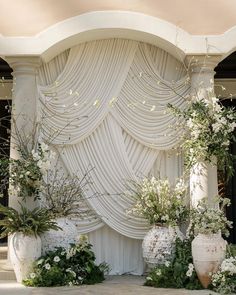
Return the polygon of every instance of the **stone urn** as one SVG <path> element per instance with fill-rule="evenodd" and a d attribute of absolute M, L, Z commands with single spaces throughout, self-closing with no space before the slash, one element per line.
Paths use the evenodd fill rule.
<path fill-rule="evenodd" d="M 201 283 L 204 288 L 206 289 L 211 282 L 211 277 L 210 273 L 214 273 L 217 272 L 221 264 L 225 257 L 226 253 L 226 248 L 227 242 L 222 238 L 220 233 L 215 234 L 199 234 L 193 239 L 192 244 L 192 250 L 193 262 L 196 272 Z"/>
<path fill-rule="evenodd" d="M 69 245 L 77 242 L 79 237 L 77 228 L 73 222 L 69 219 L 65 217 L 61 217 L 56 219 L 57 225 L 62 229 L 56 230 L 52 230 L 52 229 L 46 232 L 41 235 L 42 245 L 42 252 L 43 256 L 47 252 L 55 250 L 58 247 L 63 247 L 67 249 L 71 246 Z"/>
<path fill-rule="evenodd" d="M 41 241 L 40 237 L 30 236 L 25 235 L 21 232 L 17 232 L 12 235 L 11 236 L 9 240 L 9 252 L 10 260 L 12 264 L 16 277 L 17 282 L 21 283 L 23 281 L 22 280 L 26 279 L 31 271 L 32 267 L 32 263 L 41 256 Z"/>
<path fill-rule="evenodd" d="M 180 231 L 178 227 L 170 227 L 162 225 L 154 225 L 150 231 L 145 235 L 142 245 L 143 253 L 143 257 L 145 261 L 150 269 L 158 265 L 164 264 L 166 260 L 167 261 L 171 260 L 174 253 L 173 251 L 174 249 L 175 241 L 177 237 L 183 238 L 183 234 Z"/>

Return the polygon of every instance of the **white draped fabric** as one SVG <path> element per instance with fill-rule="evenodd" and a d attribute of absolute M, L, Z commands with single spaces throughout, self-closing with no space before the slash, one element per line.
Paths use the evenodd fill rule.
<path fill-rule="evenodd" d="M 52 144 L 56 147 L 66 168 L 71 172 L 78 173 L 82 176 L 89 166 L 94 168 L 91 175 L 93 182 L 87 193 L 88 206 L 96 212 L 97 218 L 89 218 L 85 220 L 76 220 L 79 232 L 89 232 L 90 241 L 95 245 L 95 251 L 98 261 L 108 259 L 113 269 L 112 273 L 120 273 L 128 272 L 141 274 L 143 270 L 143 264 L 141 256 L 141 240 L 149 227 L 143 219 L 127 215 L 127 210 L 132 204 L 132 200 L 120 194 L 125 191 L 125 182 L 129 179 L 135 179 L 139 176 L 154 174 L 160 172 L 162 176 L 168 176 L 173 180 L 182 173 L 182 163 L 180 158 L 171 154 L 170 150 L 178 146 L 179 133 L 169 126 L 175 123 L 172 115 L 166 111 L 166 105 L 170 103 L 180 106 L 184 103 L 182 98 L 190 91 L 184 82 L 184 70 L 174 58 L 162 50 L 150 45 L 130 40 L 116 39 L 109 39 L 90 42 L 78 45 L 57 57 L 47 65 L 43 65 L 40 70 L 40 84 L 38 88 L 41 101 L 39 108 L 43 118 L 45 136 L 53 140 Z M 93 198 L 94 191 L 102 193 L 99 197 Z M 120 240 L 111 247 L 111 239 Z M 175 84 L 171 80 L 178 80 Z"/>

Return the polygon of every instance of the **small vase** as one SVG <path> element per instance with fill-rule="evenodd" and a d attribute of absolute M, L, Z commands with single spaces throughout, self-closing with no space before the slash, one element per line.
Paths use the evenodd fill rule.
<path fill-rule="evenodd" d="M 29 236 L 23 235 L 25 234 L 18 232 L 20 233 L 15 233 L 11 236 L 9 244 L 9 252 L 10 258 L 16 277 L 17 282 L 21 283 L 22 281 L 23 280 L 27 278 L 32 268 L 32 263 L 41 256 L 41 241 L 40 237 Z"/>
<path fill-rule="evenodd" d="M 207 288 L 211 282 L 211 277 L 210 273 L 216 273 L 219 268 L 221 264 L 225 257 L 226 252 L 226 248 L 227 242 L 222 238 L 220 233 L 215 234 L 198 234 L 192 242 L 192 253 L 194 266 L 199 279 L 203 287 Z"/>
<path fill-rule="evenodd" d="M 173 256 L 174 252 L 173 253 L 176 237 L 184 238 L 178 227 L 172 228 L 174 227 L 162 226 L 154 225 L 152 229 L 148 232 L 144 238 L 142 245 L 143 251 L 143 257 L 145 261 L 150 269 L 158 265 L 164 264 L 167 261 L 171 260 L 172 256 Z"/>
<path fill-rule="evenodd" d="M 43 256 L 46 252 L 53 251 L 58 247 L 63 247 L 67 249 L 70 247 L 70 244 L 75 244 L 78 240 L 78 232 L 76 227 L 73 222 L 69 219 L 65 217 L 61 217 L 61 218 L 56 219 L 57 225 L 63 230 L 50 230 L 41 235 L 42 245 L 42 252 Z"/>

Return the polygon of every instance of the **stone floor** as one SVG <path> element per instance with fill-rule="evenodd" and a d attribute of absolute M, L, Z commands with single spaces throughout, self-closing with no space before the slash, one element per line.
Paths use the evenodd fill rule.
<path fill-rule="evenodd" d="M 0 281 L 0 295 L 63 295 L 204 295 L 217 294 L 213 292 L 208 290 L 196 291 L 192 291 L 180 289 L 160 289 L 142 286 L 144 281 L 144 277 L 130 276 L 110 276 L 106 279 L 104 283 L 89 286 L 71 287 L 64 287 L 42 288 L 28 288 L 21 285 L 13 281 Z"/>

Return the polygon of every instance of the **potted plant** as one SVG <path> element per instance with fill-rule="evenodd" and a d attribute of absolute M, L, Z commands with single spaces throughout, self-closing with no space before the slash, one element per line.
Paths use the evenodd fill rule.
<path fill-rule="evenodd" d="M 62 230 L 60 231 L 51 230 L 41 235 L 42 243 L 42 250 L 43 254 L 53 250 L 57 247 L 62 247 L 69 248 L 71 243 L 76 243 L 78 236 L 78 231 L 76 226 L 70 218 L 74 217 L 74 216 L 82 218 L 87 215 L 89 210 L 82 209 L 80 208 L 85 208 L 84 203 L 85 199 L 84 192 L 86 186 L 89 182 L 88 175 L 88 171 L 81 180 L 77 175 L 70 175 L 63 172 L 55 167 L 52 171 L 52 169 L 48 170 L 44 179 L 44 183 L 41 188 L 40 199 L 41 206 L 47 208 L 51 213 L 55 221 Z"/>
<path fill-rule="evenodd" d="M 43 208 L 36 208 L 31 211 L 24 207 L 21 203 L 19 212 L 13 208 L 0 205 L 0 213 L 3 217 L 0 221 L 0 226 L 2 227 L 2 231 L 0 237 L 1 238 L 11 235 L 9 246 L 10 259 L 12 263 L 16 276 L 17 282 L 22 282 L 22 280 L 26 278 L 30 270 L 32 262 L 41 256 L 41 242 L 40 235 L 45 232 L 51 229 L 58 230 L 59 228 L 57 224 L 53 221 L 50 213 L 47 209 Z"/>
<path fill-rule="evenodd" d="M 138 182 L 131 182 L 131 186 L 129 186 L 130 193 L 134 200 L 134 206 L 127 212 L 130 214 L 143 217 L 149 222 L 152 228 L 144 238 L 142 245 L 143 249 L 143 256 L 150 268 L 158 264 L 162 264 L 171 257 L 175 239 L 177 234 L 181 237 L 181 234 L 177 227 L 180 223 L 186 221 L 188 214 L 188 208 L 186 204 L 186 191 L 187 189 L 182 180 L 178 181 L 175 186 L 171 186 L 170 182 L 166 179 L 162 179 L 153 177 L 151 178 L 145 178 Z"/>
<path fill-rule="evenodd" d="M 225 215 L 224 208 L 230 204 L 229 199 L 225 198 L 216 198 L 221 205 L 214 207 L 210 206 L 206 199 L 201 200 L 196 208 L 192 209 L 191 214 L 190 233 L 194 234 L 195 237 L 192 242 L 192 253 L 194 265 L 199 279 L 204 287 L 207 288 L 211 281 L 210 273 L 215 273 L 224 259 L 225 258 L 227 242 L 220 236 L 223 234 L 226 236 L 229 234 L 228 227 L 231 227 L 232 222 L 228 221 Z"/>

